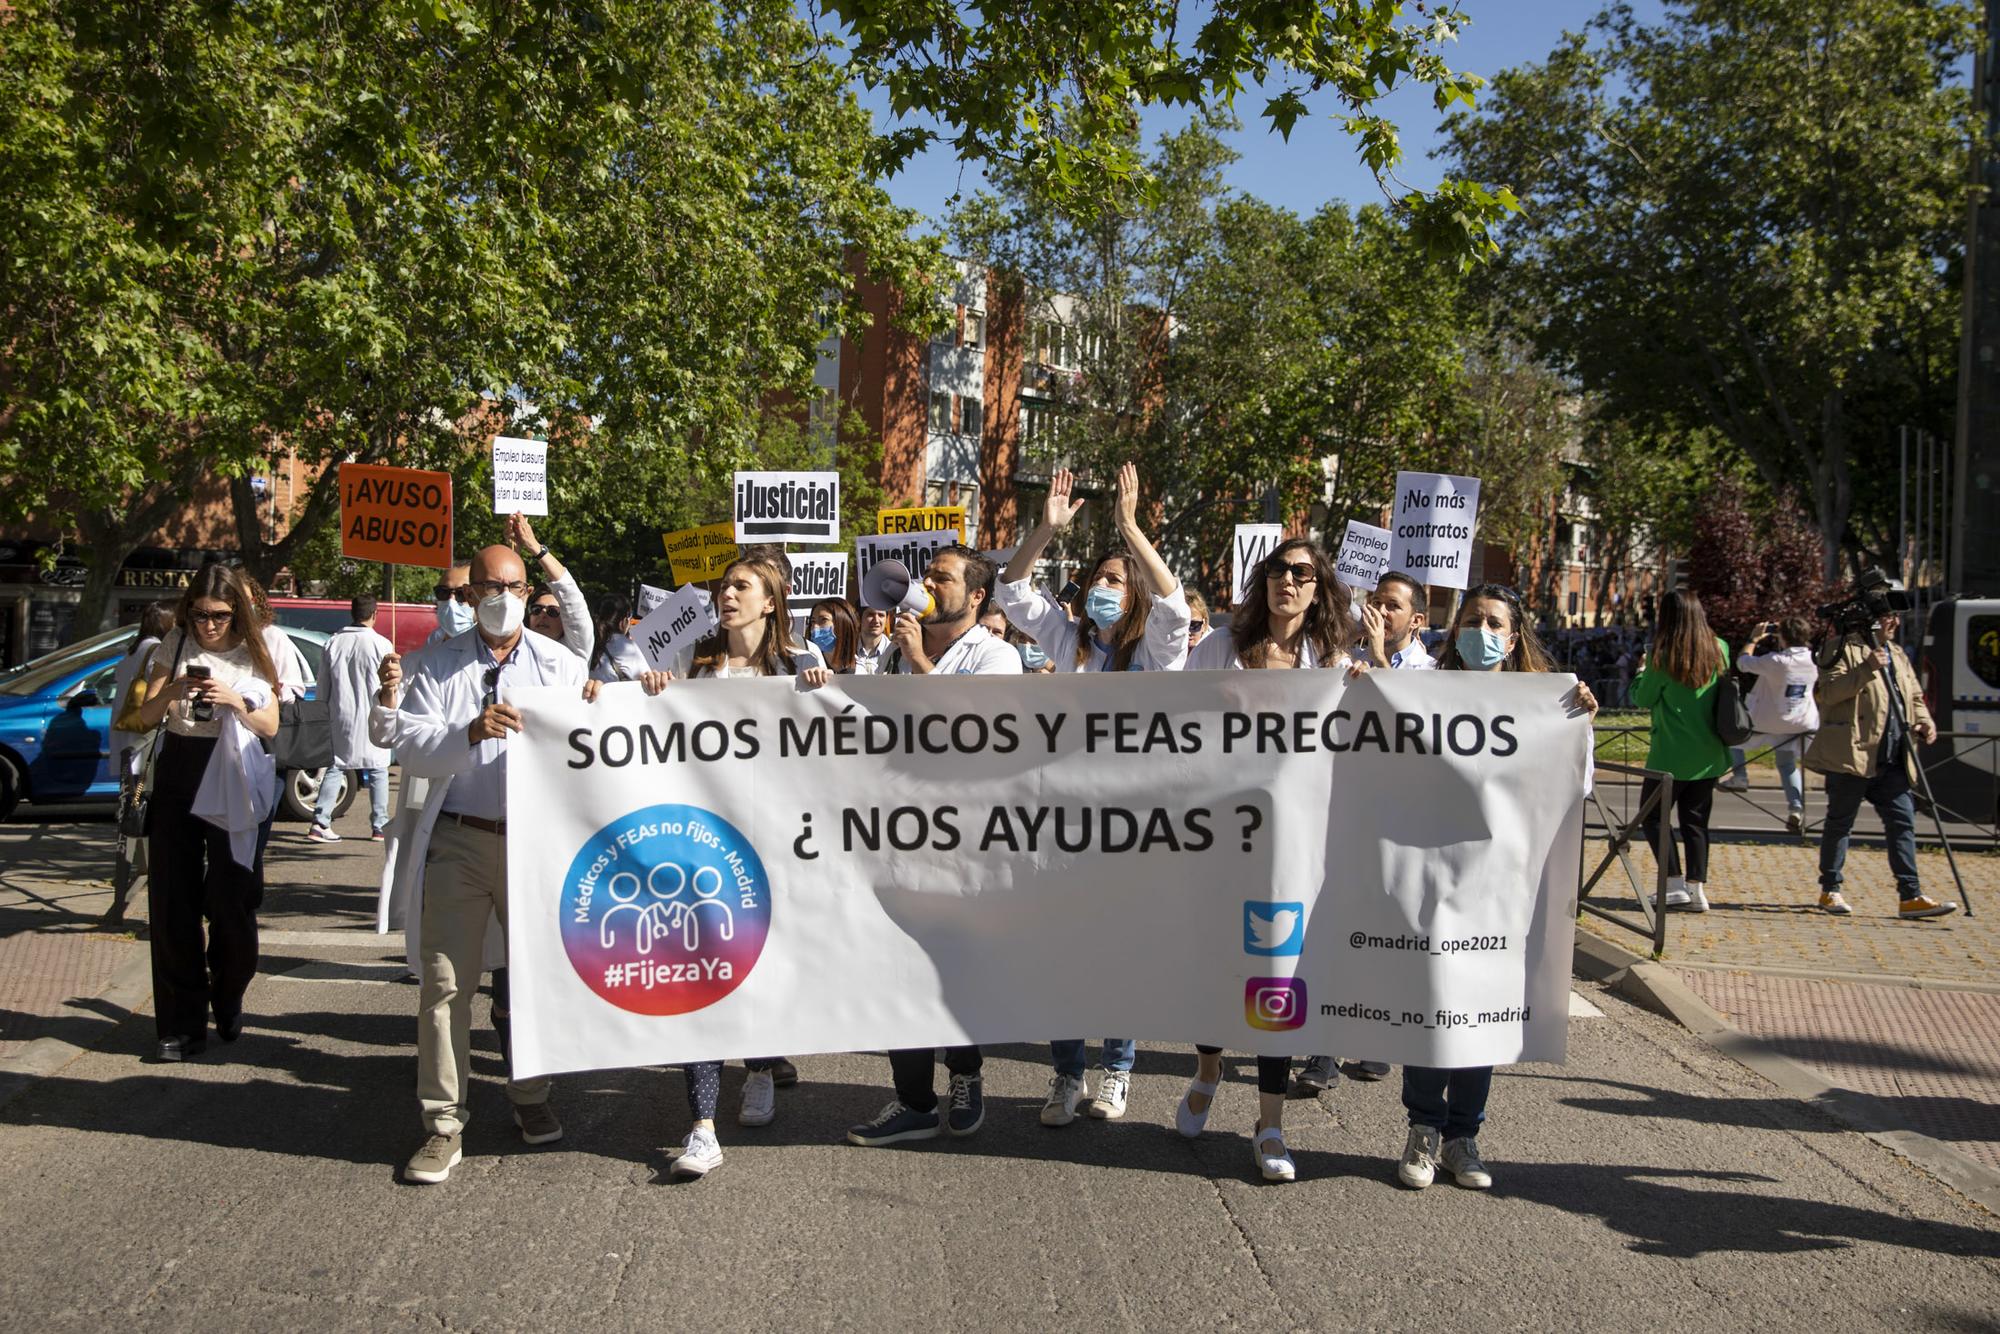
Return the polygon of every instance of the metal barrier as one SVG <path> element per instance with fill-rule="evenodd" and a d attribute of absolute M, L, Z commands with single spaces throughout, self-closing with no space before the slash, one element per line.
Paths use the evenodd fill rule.
<path fill-rule="evenodd" d="M 1654 846 L 1656 869 L 1653 899 L 1649 901 L 1627 853 L 1636 835 L 1643 836 L 1646 819 L 1651 813 L 1671 811 L 1675 780 L 1664 772 L 1617 764 L 1597 764 L 1597 771 L 1655 780 L 1658 785 L 1640 803 L 1637 812 L 1624 824 L 1615 824 L 1600 798 L 1598 785 L 1594 782 L 1588 800 L 1596 808 L 1610 846 L 1589 876 L 1578 884 L 1578 913 L 1587 913 L 1650 940 L 1652 956 L 1658 958 L 1664 953 L 1666 941 L 1667 858 Z M 1620 863 L 1629 881 L 1640 920 L 1636 922 L 1619 911 L 1591 901 L 1591 896 L 1614 862 Z M 1672 821 L 1662 817 L 1657 824 L 1661 841 L 1673 839 Z M 1583 842 L 1588 845 L 1590 822 L 1586 818 Z"/>

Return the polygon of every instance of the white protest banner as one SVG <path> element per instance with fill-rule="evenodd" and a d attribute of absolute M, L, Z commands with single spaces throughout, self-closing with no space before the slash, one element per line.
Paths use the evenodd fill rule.
<path fill-rule="evenodd" d="M 520 513 L 531 516 L 544 516 L 548 513 L 546 491 L 546 442 L 499 436 L 492 443 L 493 505 L 495 514 Z"/>
<path fill-rule="evenodd" d="M 1563 1058 L 1590 721 L 1564 708 L 1574 678 L 1557 674 L 1289 671 L 1011 677 L 842 677 L 815 691 L 784 680 L 682 680 L 655 696 L 609 690 L 593 705 L 558 687 L 509 691 L 526 722 L 509 744 L 509 931 L 515 1075 L 720 1059 L 775 1050 L 802 1053 L 1038 1040 L 1047 1032 L 1106 1032 L 1276 1054 L 1317 1051 L 1444 1068 Z"/>
<path fill-rule="evenodd" d="M 1335 565 L 1335 573 L 1340 582 L 1354 588 L 1371 591 L 1376 587 L 1387 567 L 1391 543 L 1390 530 L 1349 519 Z"/>
<path fill-rule="evenodd" d="M 1464 589 L 1469 586 L 1480 479 L 1432 473 L 1398 472 L 1389 570 L 1407 575 L 1421 583 Z"/>
<path fill-rule="evenodd" d="M 1257 563 L 1270 553 L 1283 538 L 1283 526 L 1276 524 L 1237 524 L 1234 529 L 1232 548 L 1232 605 L 1241 605 L 1245 595 L 1247 578 Z"/>
<path fill-rule="evenodd" d="M 956 544 L 958 534 L 950 531 L 866 536 L 857 538 L 854 576 L 857 587 L 877 562 L 886 559 L 895 559 L 904 565 L 914 579 L 922 579 L 934 554 L 945 547 Z"/>
<path fill-rule="evenodd" d="M 642 620 L 666 601 L 671 595 L 671 591 L 641 583 L 638 589 L 638 595 L 635 610 L 635 616 Z"/>
<path fill-rule="evenodd" d="M 684 587 L 645 616 L 629 632 L 629 636 L 654 670 L 678 670 L 674 663 L 694 642 L 714 629 L 717 619 L 710 603 L 697 588 L 691 585 Z"/>
<path fill-rule="evenodd" d="M 749 471 L 734 474 L 734 530 L 738 544 L 797 542 L 828 545 L 839 540 L 840 481 L 838 472 L 783 472 Z"/>
<path fill-rule="evenodd" d="M 792 577 L 787 609 L 794 614 L 809 613 L 814 604 L 826 598 L 843 599 L 847 597 L 849 558 L 846 553 L 793 553 L 790 558 L 792 565 Z"/>

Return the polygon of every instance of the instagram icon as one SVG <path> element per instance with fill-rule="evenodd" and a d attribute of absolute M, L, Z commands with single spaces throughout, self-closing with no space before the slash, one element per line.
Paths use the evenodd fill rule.
<path fill-rule="evenodd" d="M 1306 983 L 1301 979 L 1277 977 L 1252 977 L 1246 980 L 1244 997 L 1246 1022 L 1253 1028 L 1266 1031 L 1282 1031 L 1302 1027 L 1306 1017 L 1307 997 Z"/>

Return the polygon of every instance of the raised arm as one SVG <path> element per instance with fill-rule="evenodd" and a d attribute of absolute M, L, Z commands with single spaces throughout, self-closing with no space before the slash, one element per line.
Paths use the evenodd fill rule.
<path fill-rule="evenodd" d="M 1017 582 L 1032 577 L 1035 565 L 1057 532 L 1067 529 L 1084 506 L 1084 500 L 1072 501 L 1073 473 L 1068 469 L 1058 469 L 1052 477 L 1044 508 L 1042 520 L 1020 545 L 1001 577 L 1007 582 Z"/>
<path fill-rule="evenodd" d="M 1137 516 L 1139 482 L 1136 466 L 1128 461 L 1120 467 L 1115 488 L 1115 520 L 1121 544 L 1133 555 L 1142 590 L 1163 598 L 1178 588 L 1178 581 L 1140 527 Z"/>

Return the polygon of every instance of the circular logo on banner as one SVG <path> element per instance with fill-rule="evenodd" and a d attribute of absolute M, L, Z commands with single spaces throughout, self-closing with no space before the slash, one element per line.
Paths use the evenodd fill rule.
<path fill-rule="evenodd" d="M 637 810 L 605 826 L 586 841 L 572 862 L 559 903 L 561 934 L 567 956 L 582 980 L 609 1003 L 638 1014 L 675 1015 L 703 1009 L 731 993 L 752 971 L 768 936 L 771 914 L 770 883 L 752 845 L 734 826 L 709 811 L 686 805 L 664 804 Z"/>

